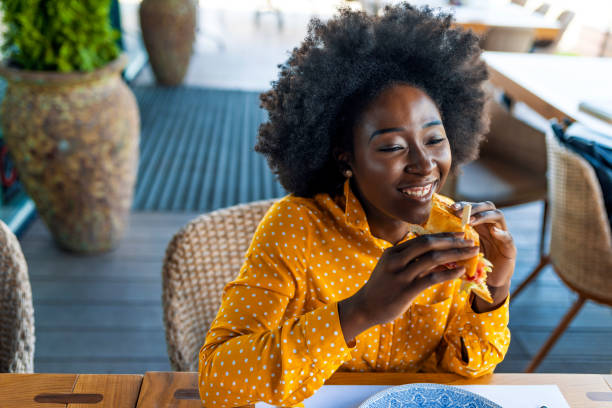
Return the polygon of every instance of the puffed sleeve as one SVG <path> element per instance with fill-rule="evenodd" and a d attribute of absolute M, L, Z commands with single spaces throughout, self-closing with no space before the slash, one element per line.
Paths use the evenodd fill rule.
<path fill-rule="evenodd" d="M 280 202 L 271 208 L 257 230 L 238 278 L 226 286 L 219 311 L 211 326 L 199 355 L 199 389 L 202 402 L 207 407 L 241 406 L 261 401 L 276 405 L 293 406 L 312 395 L 341 364 L 352 357 L 344 339 L 339 322 L 337 303 L 332 303 L 302 314 L 304 276 L 310 236 L 306 214 L 300 215 L 299 206 Z M 288 231 L 301 230 L 296 239 Z"/>

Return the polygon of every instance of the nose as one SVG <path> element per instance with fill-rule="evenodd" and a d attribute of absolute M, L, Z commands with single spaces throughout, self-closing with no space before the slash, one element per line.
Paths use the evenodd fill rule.
<path fill-rule="evenodd" d="M 407 162 L 405 167 L 405 171 L 409 173 L 414 173 L 422 175 L 427 175 L 433 172 L 435 165 L 434 157 L 425 149 L 421 147 L 415 146 L 409 150 L 407 157 Z"/>

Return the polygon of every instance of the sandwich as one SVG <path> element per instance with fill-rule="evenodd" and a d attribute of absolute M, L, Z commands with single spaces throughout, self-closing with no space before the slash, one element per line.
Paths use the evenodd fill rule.
<path fill-rule="evenodd" d="M 471 213 L 471 205 L 465 205 L 461 218 L 454 215 L 450 207 L 454 201 L 442 196 L 438 196 L 438 200 L 433 201 L 430 217 L 424 226 L 415 225 L 412 231 L 416 236 L 420 235 L 445 232 L 465 232 L 465 239 L 472 239 L 475 245 L 479 247 L 479 236 L 473 227 L 468 224 Z M 487 286 L 486 281 L 487 275 L 492 269 L 492 265 L 481 252 L 476 256 L 467 260 L 446 264 L 445 266 L 450 269 L 464 266 L 466 270 L 464 274 L 461 278 L 462 282 L 461 291 L 471 292 L 492 304 L 493 300 Z"/>

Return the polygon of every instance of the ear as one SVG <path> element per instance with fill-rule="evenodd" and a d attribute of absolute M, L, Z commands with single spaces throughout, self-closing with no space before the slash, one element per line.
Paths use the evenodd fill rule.
<path fill-rule="evenodd" d="M 338 149 L 340 148 L 335 148 L 332 153 L 335 160 L 341 172 L 342 171 L 348 169 L 352 169 L 351 162 L 352 164 L 352 156 L 349 152 Z"/>

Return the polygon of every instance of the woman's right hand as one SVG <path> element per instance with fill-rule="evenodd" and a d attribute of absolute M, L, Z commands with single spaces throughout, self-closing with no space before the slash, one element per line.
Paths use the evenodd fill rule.
<path fill-rule="evenodd" d="M 372 326 L 385 323 L 396 319 L 406 311 L 414 299 L 423 291 L 433 285 L 458 278 L 466 271 L 464 267 L 448 269 L 443 265 L 468 259 L 477 255 L 479 250 L 472 240 L 464 240 L 462 231 L 458 233 L 444 233 L 424 235 L 404 242 L 398 245 L 388 248 L 384 251 L 366 284 L 352 296 L 340 302 L 338 306 L 340 322 L 345 338 L 348 344 L 360 333 Z"/>

